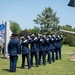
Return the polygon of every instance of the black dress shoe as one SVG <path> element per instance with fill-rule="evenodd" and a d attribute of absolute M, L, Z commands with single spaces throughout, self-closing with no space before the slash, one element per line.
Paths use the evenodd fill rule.
<path fill-rule="evenodd" d="M 55 62 L 55 59 L 53 59 L 53 62 Z"/>
<path fill-rule="evenodd" d="M 24 69 L 24 67 L 21 67 L 21 69 Z"/>
<path fill-rule="evenodd" d="M 28 67 L 28 69 L 31 69 L 31 67 Z"/>
<path fill-rule="evenodd" d="M 9 70 L 9 72 L 12 72 L 12 70 Z"/>
<path fill-rule="evenodd" d="M 17 72 L 12 70 L 11 70 L 8 72 Z"/>
<path fill-rule="evenodd" d="M 35 67 L 40 67 L 38 65 Z"/>

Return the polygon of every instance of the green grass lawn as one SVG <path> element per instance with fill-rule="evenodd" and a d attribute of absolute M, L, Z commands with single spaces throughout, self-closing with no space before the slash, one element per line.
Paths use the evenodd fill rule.
<path fill-rule="evenodd" d="M 21 55 L 19 56 L 17 64 L 17 72 L 13 73 L 9 72 L 9 60 L 7 59 L 3 59 L 1 53 L 0 56 L 0 75 L 75 75 L 75 62 L 70 60 L 71 58 L 72 50 L 75 50 L 75 47 L 70 47 L 67 45 L 63 45 L 62 48 L 62 59 L 60 60 L 58 60 L 52 63 L 53 64 L 48 64 L 48 61 L 47 64 L 44 66 L 42 63 L 37 69 L 35 66 L 30 69 L 29 70 L 27 66 L 26 65 L 25 69 L 20 69 L 21 63 Z"/>

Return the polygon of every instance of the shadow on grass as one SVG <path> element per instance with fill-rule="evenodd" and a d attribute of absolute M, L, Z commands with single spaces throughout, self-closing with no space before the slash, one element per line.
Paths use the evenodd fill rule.
<path fill-rule="evenodd" d="M 24 69 L 28 69 L 28 65 L 24 65 Z M 32 67 L 36 67 L 35 63 L 34 62 Z M 21 67 L 17 67 L 17 68 L 22 69 Z"/>
<path fill-rule="evenodd" d="M 18 67 L 16 68 L 21 69 L 28 69 L 28 67 L 26 65 L 24 68 Z"/>
<path fill-rule="evenodd" d="M 10 72 L 10 70 L 8 69 L 2 69 L 2 71 L 5 71 Z"/>
<path fill-rule="evenodd" d="M 0 57 L 2 59 L 6 59 L 4 57 Z"/>

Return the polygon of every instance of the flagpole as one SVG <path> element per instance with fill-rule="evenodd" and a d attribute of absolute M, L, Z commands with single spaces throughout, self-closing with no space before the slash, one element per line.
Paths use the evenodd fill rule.
<path fill-rule="evenodd" d="M 5 39 L 4 52 L 4 57 L 8 58 L 6 56 L 8 53 L 8 43 L 10 39 L 10 34 L 9 36 L 10 32 L 10 22 L 5 22 Z"/>

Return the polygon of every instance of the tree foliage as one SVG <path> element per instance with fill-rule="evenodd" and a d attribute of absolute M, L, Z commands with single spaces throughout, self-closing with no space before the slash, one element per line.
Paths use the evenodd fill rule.
<path fill-rule="evenodd" d="M 27 37 L 29 35 L 33 34 L 37 35 L 40 31 L 39 27 L 34 26 L 34 28 L 30 29 L 26 29 L 21 31 L 19 35 L 21 37 L 22 36 Z"/>
<path fill-rule="evenodd" d="M 74 34 L 64 33 L 63 34 L 63 43 L 66 44 L 70 45 L 71 46 L 75 46 L 75 35 Z M 71 31 L 75 31 L 75 27 L 74 30 L 71 25 L 64 25 L 66 26 L 61 26 L 61 29 Z"/>
<path fill-rule="evenodd" d="M 20 38 L 22 36 L 27 37 L 29 35 L 27 31 L 27 29 L 23 30 L 22 30 L 19 35 Z"/>
<path fill-rule="evenodd" d="M 35 26 L 34 27 L 33 29 L 28 29 L 27 31 L 29 35 L 32 34 L 38 35 L 36 34 L 40 33 L 40 28 Z"/>
<path fill-rule="evenodd" d="M 10 28 L 13 33 L 19 34 L 21 31 L 20 25 L 18 23 L 10 21 Z"/>
<path fill-rule="evenodd" d="M 55 12 L 49 7 L 47 8 L 45 8 L 45 11 L 44 9 L 42 13 L 37 15 L 36 19 L 32 20 L 37 24 L 40 25 L 41 32 L 46 34 L 49 33 L 55 33 L 58 29 L 59 18 L 56 17 L 56 12 Z"/>

